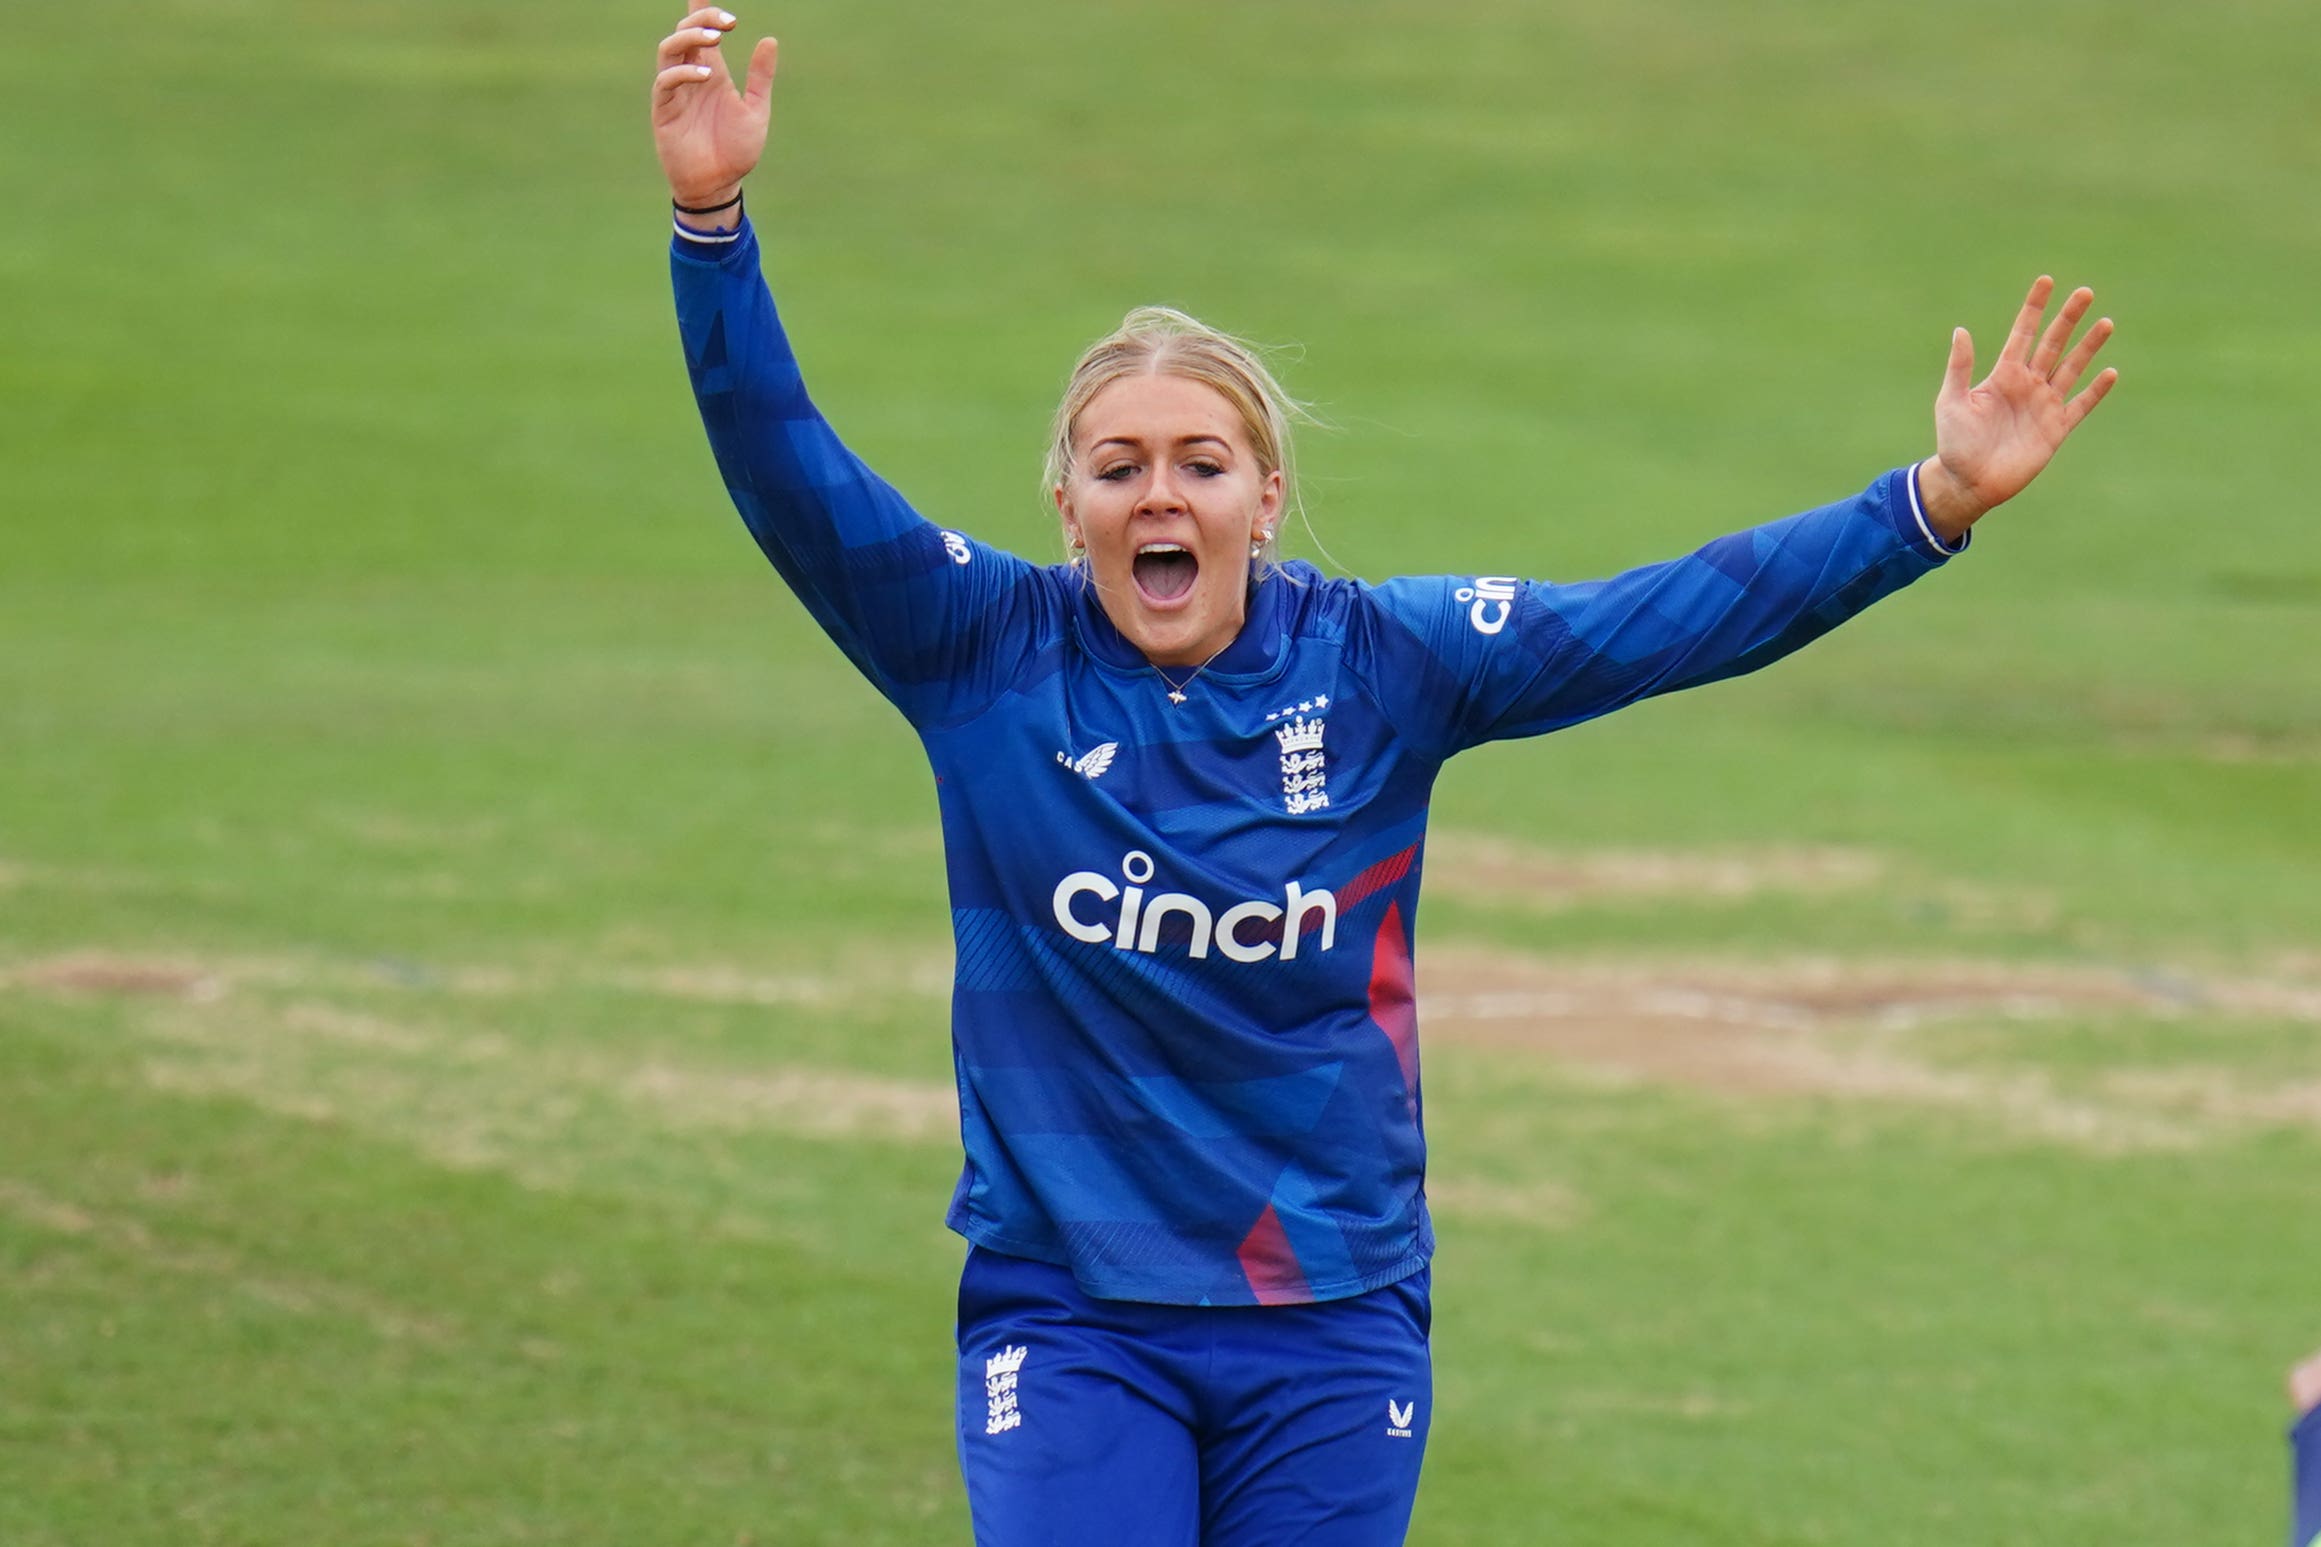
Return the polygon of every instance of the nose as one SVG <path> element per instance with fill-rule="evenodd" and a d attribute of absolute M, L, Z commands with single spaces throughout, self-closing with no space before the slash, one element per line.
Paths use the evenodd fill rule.
<path fill-rule="evenodd" d="M 1183 513 L 1186 508 L 1175 470 L 1163 464 L 1156 466 L 1140 491 L 1134 514 L 1172 515 Z"/>

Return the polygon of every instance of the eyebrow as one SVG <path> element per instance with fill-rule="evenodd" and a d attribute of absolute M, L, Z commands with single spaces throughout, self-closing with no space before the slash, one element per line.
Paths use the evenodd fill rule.
<path fill-rule="evenodd" d="M 1141 438 L 1129 436 L 1111 436 L 1095 442 L 1090 450 L 1095 450 L 1114 445 L 1140 448 L 1145 444 Z M 1204 434 L 1179 437 L 1173 444 L 1183 446 L 1201 443 L 1210 443 L 1231 450 L 1230 443 L 1222 437 Z"/>

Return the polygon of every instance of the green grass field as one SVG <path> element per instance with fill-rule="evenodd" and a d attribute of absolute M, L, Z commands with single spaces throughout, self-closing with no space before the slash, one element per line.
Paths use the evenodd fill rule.
<path fill-rule="evenodd" d="M 2310 452 L 2321 365 L 2311 8 L 2301 0 L 1765 7 L 1728 0 L 836 5 L 741 17 L 785 39 L 773 150 L 752 197 L 801 354 L 834 421 L 928 513 L 1029 553 L 1057 550 L 1034 484 L 1047 411 L 1077 346 L 1147 300 L 1302 347 L 1287 374 L 1338 428 L 1306 442 L 1314 525 L 1344 570 L 1595 574 L 1848 492 L 1924 451 L 1948 328 L 1971 325 L 1987 359 L 2031 276 L 2092 283 L 2121 326 L 2116 397 L 1963 562 L 1773 672 L 1462 761 L 1442 787 L 1422 967 L 1436 1203 L 1438 1413 L 1414 1543 L 2253 1546 L 2281 1534 L 2280 1367 L 2321 1340 L 2321 553 Z M 968 1539 L 950 1444 L 948 933 L 931 790 L 912 737 L 785 596 L 724 503 L 682 380 L 643 99 L 653 43 L 679 12 L 595 0 L 534 12 L 423 0 L 160 0 L 118 17 L 0 13 L 0 473 L 0 1544 L 922 1544 Z"/>

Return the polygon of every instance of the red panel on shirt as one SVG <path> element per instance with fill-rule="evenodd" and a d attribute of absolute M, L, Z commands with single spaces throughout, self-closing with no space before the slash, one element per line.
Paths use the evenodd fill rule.
<path fill-rule="evenodd" d="M 1398 902 L 1390 904 L 1381 922 L 1375 946 L 1369 986 L 1370 1015 L 1396 1049 L 1407 1090 L 1416 1093 L 1418 1080 L 1415 1004 L 1412 957 Z"/>
<path fill-rule="evenodd" d="M 1240 1265 L 1258 1304 L 1309 1303 L 1313 1298 L 1299 1263 L 1273 1207 L 1269 1203 L 1236 1250 Z"/>

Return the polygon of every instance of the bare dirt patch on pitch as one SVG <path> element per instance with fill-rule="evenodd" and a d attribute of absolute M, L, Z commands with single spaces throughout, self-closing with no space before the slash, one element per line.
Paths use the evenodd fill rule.
<path fill-rule="evenodd" d="M 200 965 L 177 960 L 141 959 L 87 952 L 26 964 L 0 975 L 0 984 L 14 983 L 46 991 L 78 995 L 185 998 L 195 999 L 216 998 L 227 987 L 221 975 Z"/>
<path fill-rule="evenodd" d="M 278 1007 L 251 1001 L 159 1007 L 146 1028 L 152 1042 L 143 1067 L 150 1084 L 179 1093 L 232 1096 L 289 1117 L 339 1124 L 396 1138 L 449 1165 L 510 1171 L 538 1185 L 560 1185 L 622 1134 L 649 1146 L 654 1134 L 743 1134 L 915 1144 L 950 1141 L 956 1135 L 956 1103 L 949 1084 L 778 1064 L 749 1067 L 689 1063 L 667 1056 L 630 1057 L 611 1050 L 543 1046 L 471 1027 L 389 1017 L 310 999 Z"/>
<path fill-rule="evenodd" d="M 2167 1070 L 2124 1070 L 2107 1073 L 2099 1084 L 2104 1093 L 2160 1110 L 2181 1112 L 2203 1120 L 2239 1125 L 2321 1127 L 2321 1080 L 2298 1080 L 2256 1088 L 2230 1070 L 2217 1068 L 2179 1068 Z"/>
<path fill-rule="evenodd" d="M 901 962 L 866 956 L 809 970 L 777 971 L 720 963 L 631 968 L 611 965 L 550 966 L 464 963 L 443 965 L 389 958 L 220 956 L 201 960 L 92 948 L 0 965 L 0 991 L 15 989 L 76 996 L 217 999 L 245 987 L 329 992 L 421 988 L 465 997 L 500 998 L 590 989 L 703 1003 L 840 1011 L 888 1005 L 900 1000 L 940 999 L 949 992 L 949 958 L 943 953 L 922 953 Z"/>
<path fill-rule="evenodd" d="M 868 964 L 859 972 L 798 972 L 779 974 L 727 966 L 696 966 L 626 971 L 606 975 L 605 984 L 630 992 L 711 1003 L 818 1009 L 841 1008 L 868 1000 L 901 997 L 938 998 L 950 988 L 949 958 L 920 958 L 899 963 Z"/>
<path fill-rule="evenodd" d="M 1921 872 L 1883 853 L 1847 846 L 1762 846 L 1725 849 L 1549 849 L 1455 828 L 1429 836 L 1426 881 L 1430 896 L 1535 914 L 1553 914 L 1593 908 L 1730 908 L 1769 899 L 1822 903 L 1877 892 L 1934 912 L 1954 929 L 2046 928 L 2054 923 L 2059 908 L 2054 897 L 2034 890 L 1999 888 Z"/>
<path fill-rule="evenodd" d="M 1549 1179 L 1514 1182 L 1471 1176 L 1448 1176 L 1429 1172 L 1425 1191 L 1430 1208 L 1437 1214 L 1471 1219 L 1501 1225 L 1517 1225 L 1546 1230 L 1567 1229 L 1581 1224 L 1593 1213 L 1587 1200 L 1568 1184 Z"/>
<path fill-rule="evenodd" d="M 1610 1081 L 1686 1087 L 1740 1097 L 1805 1097 L 1949 1110 L 2012 1132 L 2099 1149 L 2178 1148 L 2260 1128 L 2321 1129 L 2321 1069 L 2272 1055 L 2272 1078 L 2230 1067 L 2236 1026 L 2321 1026 L 2321 954 L 2282 953 L 2239 973 L 1991 961 L 1562 961 L 1455 943 L 1426 950 L 1420 963 L 1424 1045 L 1528 1049 Z M 0 966 L 0 992 L 124 1002 L 153 1085 L 189 1094 L 232 1095 L 283 1114 L 391 1135 L 446 1163 L 505 1170 L 537 1185 L 564 1185 L 601 1155 L 608 1134 L 650 1148 L 651 1137 L 768 1135 L 840 1142 L 952 1143 L 957 1117 L 949 1084 L 781 1064 L 698 1063 L 665 1043 L 627 1053 L 510 1037 L 495 1028 L 553 1020 L 555 995 L 633 995 L 647 1018 L 654 1000 L 761 1006 L 822 1016 L 883 1013 L 939 995 L 949 976 L 943 952 L 918 952 L 903 971 L 863 972 L 840 960 L 815 971 L 755 971 L 723 964 L 440 966 L 322 957 L 188 958 L 91 949 Z M 2033 1046 L 2041 1023 L 2081 1038 L 2112 1025 L 2181 1024 L 2161 1054 L 2058 1069 Z M 1569 1213 L 1549 1193 L 1452 1192 L 1442 1200 L 1452 1211 L 1550 1222 Z M 515 1022 L 485 1001 L 532 999 Z"/>
<path fill-rule="evenodd" d="M 630 1071 L 624 1082 L 625 1093 L 688 1125 L 740 1130 L 762 1129 L 823 1138 L 873 1138 L 921 1142 L 952 1139 L 958 1131 L 958 1107 L 951 1087 L 827 1071 L 781 1069 L 735 1074 L 649 1064 Z"/>
<path fill-rule="evenodd" d="M 1817 896 L 1861 890 L 1884 878 L 1890 868 L 1884 858 L 1866 850 L 1838 847 L 1792 847 L 1707 851 L 1670 851 L 1635 849 L 1557 851 L 1455 830 L 1436 834 L 1428 840 L 1428 886 L 1438 894 L 1475 901 L 1512 903 L 1538 911 L 1555 911 L 1606 901 L 1734 902 L 1769 894 Z"/>
<path fill-rule="evenodd" d="M 1618 1078 L 1745 1096 L 1794 1095 L 1941 1107 L 1982 1115 L 2024 1134 L 2102 1149 L 2183 1148 L 2222 1130 L 2264 1126 L 2321 1127 L 2321 1086 L 2258 1086 L 2228 1070 L 2112 1070 L 2071 1091 L 2040 1068 L 1949 1068 L 1925 1056 L 1915 1034 L 1949 1023 L 1999 1024 L 2126 1019 L 2252 1018 L 2321 1024 L 2321 985 L 2290 980 L 2203 978 L 2183 974 L 1989 962 L 1561 963 L 1500 951 L 1455 946 L 1429 951 L 1422 964 L 1421 1017 L 1425 1042 L 1522 1048 Z"/>

